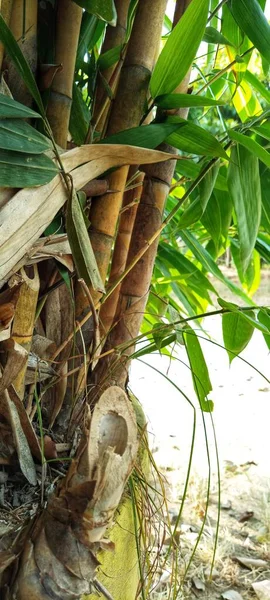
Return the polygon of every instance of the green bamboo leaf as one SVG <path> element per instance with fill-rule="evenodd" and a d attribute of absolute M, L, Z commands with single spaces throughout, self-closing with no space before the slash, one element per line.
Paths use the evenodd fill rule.
<path fill-rule="evenodd" d="M 210 235 L 213 241 L 216 251 L 218 251 L 220 244 L 222 232 L 222 225 L 221 218 L 220 205 L 216 196 L 212 194 L 207 204 L 206 210 L 204 212 L 201 218 L 202 223 Z"/>
<path fill-rule="evenodd" d="M 145 346 L 139 350 L 135 351 L 132 355 L 132 359 L 141 357 L 150 354 L 154 352 L 160 351 L 165 348 L 171 344 L 176 342 L 176 333 L 172 333 L 172 334 L 166 336 L 161 340 L 160 340 L 158 344 L 154 342 L 149 344 Z"/>
<path fill-rule="evenodd" d="M 170 35 L 158 59 L 150 81 L 150 89 L 153 99 L 159 95 L 173 92 L 184 78 L 194 59 L 203 36 L 208 16 L 209 0 L 193 0 Z"/>
<path fill-rule="evenodd" d="M 201 410 L 205 412 L 212 412 L 214 407 L 213 402 L 208 399 L 208 395 L 211 391 L 212 387 L 206 362 L 198 339 L 194 331 L 190 327 L 186 327 L 183 333 L 186 349 L 191 369 L 194 388 L 200 404 Z"/>
<path fill-rule="evenodd" d="M 29 65 L 24 56 L 18 44 L 10 30 L 7 26 L 3 18 L 0 13 L 0 39 L 4 46 L 6 51 L 9 55 L 13 62 L 19 74 L 22 78 L 25 84 L 28 88 L 38 107 L 43 118 L 45 118 L 45 113 L 41 97 L 34 77 Z"/>
<path fill-rule="evenodd" d="M 244 286 L 250 295 L 253 295 L 258 288 L 260 283 L 260 256 L 257 250 L 253 251 L 251 259 L 245 273 L 243 275 L 241 262 L 239 256 L 239 241 L 235 238 L 230 238 L 230 248 L 234 264 L 235 264 L 238 273 L 239 279 Z"/>
<path fill-rule="evenodd" d="M 222 315 L 222 322 L 223 338 L 224 344 L 228 354 L 230 362 L 243 351 L 249 342 L 253 334 L 254 330 L 254 326 L 245 319 L 242 314 L 243 313 L 237 312 L 232 312 Z M 254 316 L 253 310 L 249 313 Z"/>
<path fill-rule="evenodd" d="M 51 181 L 58 172 L 58 170 L 53 161 L 45 155 L 41 154 L 36 155 L 26 154 L 4 150 L 0 150 L 0 186 L 20 188 L 37 186 L 45 184 Z"/>
<path fill-rule="evenodd" d="M 243 146 L 259 159 L 270 169 L 270 154 L 257 142 L 250 137 L 242 134 L 233 130 L 228 130 L 228 134 L 230 138 Z"/>
<path fill-rule="evenodd" d="M 7 150 L 12 150 L 18 152 L 22 152 L 32 154 L 39 154 L 52 148 L 50 140 L 36 130 L 23 120 L 14 119 L 5 119 L 0 121 L 0 148 Z"/>
<path fill-rule="evenodd" d="M 166 138 L 167 143 L 183 151 L 193 154 L 224 158 L 228 160 L 228 157 L 223 147 L 213 135 L 209 132 L 191 122 L 176 116 L 169 116 L 165 123 L 178 123 L 180 128 Z"/>
<path fill-rule="evenodd" d="M 263 98 L 265 98 L 268 103 L 270 103 L 270 93 L 266 86 L 256 77 L 254 73 L 252 73 L 247 69 L 244 77 L 247 82 L 258 92 L 260 93 Z"/>
<path fill-rule="evenodd" d="M 270 233 L 270 196 L 269 192 L 270 186 L 270 170 L 265 167 L 266 166 L 261 164 L 260 167 L 261 192 L 262 196 L 262 216 L 261 223 L 264 228 L 266 232 Z"/>
<path fill-rule="evenodd" d="M 85 102 L 84 102 L 80 88 L 74 83 L 73 87 L 72 102 L 70 118 L 69 127 L 70 132 L 73 140 L 75 144 L 82 145 L 85 141 L 89 126 L 90 116 L 91 116 L 88 108 Z"/>
<path fill-rule="evenodd" d="M 228 186 L 232 199 L 236 213 L 238 230 L 240 245 L 240 257 L 242 265 L 243 273 L 245 272 L 249 263 L 255 245 L 261 218 L 261 192 L 259 168 L 259 162 L 257 157 L 244 147 L 240 145 L 236 145 L 232 149 L 230 162 L 228 172 Z"/>
<path fill-rule="evenodd" d="M 100 55 L 97 64 L 101 72 L 117 63 L 120 59 L 122 50 L 123 48 L 123 44 L 121 44 L 108 50 Z"/>
<path fill-rule="evenodd" d="M 105 291 L 103 282 L 100 275 L 93 250 L 91 244 L 86 226 L 83 212 L 77 195 L 75 191 L 73 191 L 70 196 L 67 207 L 67 218 L 66 220 L 67 232 L 75 264 L 79 274 L 85 281 L 88 286 L 91 283 L 94 289 L 103 293 Z"/>
<path fill-rule="evenodd" d="M 199 163 L 195 163 L 192 159 L 182 159 L 177 161 L 176 170 L 177 173 L 184 176 L 189 179 L 194 179 L 199 175 L 201 168 Z M 221 190 L 223 191 L 227 191 L 227 181 L 225 177 L 219 172 L 216 180 L 215 189 Z"/>
<path fill-rule="evenodd" d="M 265 261 L 266 263 L 270 264 L 270 236 L 262 232 L 258 235 L 255 246 L 256 249 Z"/>
<path fill-rule="evenodd" d="M 0 94 L 0 119 L 7 119 L 14 118 L 18 119 L 33 118 L 40 118 L 40 114 L 36 112 L 16 101 L 12 98 L 1 93 Z"/>
<path fill-rule="evenodd" d="M 207 250 L 192 233 L 188 230 L 181 230 L 179 233 L 183 241 L 186 245 L 191 251 L 199 263 L 205 270 L 211 273 L 219 280 L 226 284 L 227 287 L 235 294 L 242 298 L 246 304 L 253 304 L 250 298 L 239 288 L 229 279 L 225 277 L 210 254 Z"/>
<path fill-rule="evenodd" d="M 105 26 L 105 22 L 100 20 L 94 15 L 84 12 L 83 14 L 80 32 L 80 34 L 77 52 L 77 60 L 83 60 L 86 53 L 91 51 L 101 36 L 104 30 Z"/>
<path fill-rule="evenodd" d="M 229 7 L 235 20 L 241 29 L 243 30 L 254 45 L 266 59 L 270 62 L 270 27 L 258 1 L 256 0 L 230 0 Z"/>
<path fill-rule="evenodd" d="M 258 315 L 258 319 L 268 330 L 269 334 L 264 334 L 264 338 L 269 349 L 270 351 L 270 311 L 266 309 L 263 309 L 259 311 Z"/>
<path fill-rule="evenodd" d="M 179 128 L 179 123 L 163 123 L 158 123 L 127 129 L 103 139 L 98 143 L 115 144 L 125 144 L 152 149 L 156 148 L 160 144 L 173 132 Z"/>
<path fill-rule="evenodd" d="M 270 141 L 270 121 L 268 121 L 257 127 L 252 127 L 252 130 L 257 134 L 266 139 Z"/>
<path fill-rule="evenodd" d="M 115 5 L 113 0 L 74 0 L 77 4 L 90 13 L 105 21 L 112 26 L 115 26 L 117 21 L 117 11 L 116 13 Z"/>
<path fill-rule="evenodd" d="M 165 110 L 169 109 L 185 107 L 195 107 L 216 106 L 225 104 L 223 101 L 217 100 L 203 96 L 188 94 L 181 94 L 176 93 L 174 94 L 167 94 L 159 96 L 155 99 L 155 104 L 160 108 Z"/>
<path fill-rule="evenodd" d="M 175 269 L 178 279 L 182 280 L 200 296 L 211 302 L 208 290 L 216 294 L 216 291 L 211 283 L 203 273 L 197 268 L 195 264 L 190 261 L 177 249 L 168 246 L 168 244 L 160 243 L 158 254 L 159 258 L 166 262 L 170 269 Z"/>
<path fill-rule="evenodd" d="M 194 200 L 182 214 L 178 222 L 178 227 L 185 228 L 196 222 L 200 220 L 207 206 L 208 201 L 212 193 L 216 180 L 219 170 L 219 164 L 217 164 L 207 173 L 198 187 L 199 193 L 199 197 Z"/>
<path fill-rule="evenodd" d="M 241 311 L 240 307 L 233 303 L 227 301 L 219 297 L 218 300 L 219 305 L 231 312 L 227 314 L 235 313 L 233 314 L 240 314 L 244 321 L 245 321 L 254 328 L 255 328 L 264 333 L 268 333 L 268 331 L 266 327 L 256 319 L 254 311 L 250 310 L 243 310 Z"/>
<path fill-rule="evenodd" d="M 209 44 L 220 44 L 230 46 L 232 46 L 232 43 L 219 31 L 213 27 L 211 26 L 210 26 L 205 29 L 204 37 L 203 35 L 203 41 Z"/>

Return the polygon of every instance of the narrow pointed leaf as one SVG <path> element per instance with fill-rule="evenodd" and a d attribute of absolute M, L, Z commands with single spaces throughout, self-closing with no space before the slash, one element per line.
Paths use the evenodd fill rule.
<path fill-rule="evenodd" d="M 228 133 L 229 137 L 243 146 L 251 152 L 255 156 L 259 159 L 270 169 L 270 153 L 265 150 L 261 145 L 250 137 L 247 136 L 233 130 L 229 130 Z"/>
<path fill-rule="evenodd" d="M 32 154 L 39 154 L 46 151 L 52 147 L 50 140 L 36 130 L 23 120 L 3 119 L 5 120 L 0 120 L 0 148 L 7 150 L 12 150 L 18 152 L 22 152 Z"/>
<path fill-rule="evenodd" d="M 199 341 L 194 331 L 188 326 L 183 333 L 185 344 L 192 373 L 193 385 L 199 401 L 201 409 L 205 412 L 212 412 L 214 407 L 212 401 L 207 399 L 208 395 L 211 391 L 212 387 L 207 366 Z"/>
<path fill-rule="evenodd" d="M 39 186 L 50 182 L 59 171 L 51 159 L 42 154 L 38 155 L 27 154 L 3 150 L 0 150 L 0 186 L 21 188 Z"/>
<path fill-rule="evenodd" d="M 68 202 L 67 215 L 67 231 L 73 257 L 79 274 L 85 281 L 88 286 L 91 283 L 94 289 L 104 293 L 104 286 L 101 278 L 99 272 L 94 253 L 92 248 L 80 203 L 77 194 L 73 191 Z"/>
<path fill-rule="evenodd" d="M 115 26 L 117 21 L 117 15 L 114 2 L 113 0 L 74 0 L 77 4 L 90 13 L 105 21 L 112 26 Z"/>
<path fill-rule="evenodd" d="M 156 97 L 155 103 L 158 107 L 165 110 L 169 109 L 185 107 L 194 107 L 217 106 L 225 103 L 221 100 L 216 100 L 203 96 L 188 94 L 177 93 L 173 94 L 167 94 Z"/>
<path fill-rule="evenodd" d="M 248 37 L 265 58 L 270 62 L 270 27 L 258 1 L 256 0 L 230 0 L 229 7 L 235 20 L 241 29 L 245 32 Z"/>
<path fill-rule="evenodd" d="M 257 127 L 252 127 L 252 130 L 262 137 L 270 141 L 270 121 L 268 121 Z"/>
<path fill-rule="evenodd" d="M 169 123 L 158 123 L 127 129 L 103 139 L 100 143 L 109 144 L 125 144 L 152 149 L 156 148 L 160 144 L 172 133 L 179 128 L 179 123 Z"/>
<path fill-rule="evenodd" d="M 247 321 L 239 311 L 237 312 L 233 312 L 222 315 L 222 324 L 223 336 L 224 344 L 228 354 L 230 362 L 243 351 L 249 342 L 254 332 L 254 328 L 252 324 Z M 254 316 L 253 310 L 249 313 Z"/>
<path fill-rule="evenodd" d="M 190 67 L 195 56 L 203 36 L 207 20 L 209 5 L 209 0 L 193 0 L 170 35 L 158 59 L 150 81 L 150 90 L 153 98 L 159 95 L 173 92 L 184 78 Z"/>
<path fill-rule="evenodd" d="M 206 271 L 210 271 L 215 277 L 227 285 L 227 287 L 244 300 L 248 304 L 253 304 L 250 298 L 239 288 L 231 281 L 227 278 L 223 274 L 212 257 L 207 250 L 192 233 L 188 230 L 181 230 L 180 234 L 182 239 L 188 248 L 190 249 L 194 256 L 203 267 Z"/>
<path fill-rule="evenodd" d="M 176 116 L 172 116 L 167 119 L 167 123 L 178 123 L 180 128 L 166 138 L 166 141 L 173 146 L 183 151 L 188 152 L 193 154 L 224 158 L 228 160 L 228 157 L 223 147 L 213 135 L 197 125 L 191 122 Z"/>
<path fill-rule="evenodd" d="M 209 44 L 216 44 L 232 46 L 231 42 L 221 33 L 218 30 L 211 26 L 210 26 L 205 29 L 205 32 L 203 36 L 203 41 Z"/>
<path fill-rule="evenodd" d="M 240 245 L 240 259 L 242 264 L 243 274 L 247 268 L 255 245 L 261 218 L 261 193 L 259 169 L 259 161 L 251 152 L 241 145 L 237 145 L 232 148 L 231 157 L 228 172 L 228 185 L 234 206 L 237 218 L 237 223 Z"/>
<path fill-rule="evenodd" d="M 256 91 L 260 93 L 263 98 L 265 98 L 268 103 L 270 103 L 270 92 L 267 88 L 258 78 L 254 73 L 252 73 L 247 69 L 245 73 L 245 79 Z"/>
<path fill-rule="evenodd" d="M 20 103 L 14 100 L 10 97 L 0 93 L 0 119 L 6 119 L 15 118 L 19 119 L 30 118 L 40 118 L 40 114 L 34 111 Z"/>
<path fill-rule="evenodd" d="M 270 312 L 270 311 L 266 309 L 264 310 L 260 310 L 258 314 L 258 320 L 268 329 L 269 333 L 269 334 L 264 334 L 264 337 L 267 345 L 270 351 Z"/>
<path fill-rule="evenodd" d="M 219 169 L 219 164 L 217 164 L 207 173 L 198 187 L 199 191 L 199 197 L 194 200 L 183 213 L 180 218 L 178 224 L 179 228 L 185 228 L 194 223 L 195 222 L 200 220 L 207 206 L 208 201 L 212 193 L 215 184 Z"/>
<path fill-rule="evenodd" d="M 239 306 L 231 302 L 229 302 L 221 298 L 218 298 L 218 301 L 219 305 L 235 314 L 240 314 L 244 321 L 245 321 L 254 328 L 255 328 L 262 332 L 263 333 L 268 333 L 268 329 L 261 323 L 256 319 L 254 311 L 250 310 L 246 311 L 247 310 L 241 310 Z M 225 313 L 228 314 L 230 313 Z"/>
<path fill-rule="evenodd" d="M 28 88 L 38 107 L 42 116 L 45 117 L 45 113 L 41 97 L 34 77 L 29 65 L 24 56 L 18 44 L 10 30 L 6 24 L 3 18 L 0 13 L 0 39 L 4 46 L 6 51 L 9 55 L 13 62 L 19 74 Z"/>

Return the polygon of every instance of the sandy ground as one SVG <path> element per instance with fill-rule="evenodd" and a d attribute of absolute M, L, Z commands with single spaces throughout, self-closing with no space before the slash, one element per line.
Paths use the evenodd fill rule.
<path fill-rule="evenodd" d="M 211 342 L 209 338 L 222 345 L 222 333 L 221 318 L 216 316 L 204 319 L 201 343 L 208 366 L 213 389 L 209 396 L 214 402 L 215 407 L 212 417 L 208 414 L 201 415 L 194 391 L 184 347 L 179 348 L 175 361 L 160 355 L 148 356 L 144 359 L 147 364 L 137 361 L 133 363 L 130 383 L 132 390 L 141 402 L 148 419 L 149 439 L 156 463 L 168 480 L 167 492 L 170 504 L 176 511 L 182 496 L 190 455 L 194 418 L 194 412 L 190 402 L 196 406 L 196 421 L 195 442 L 190 483 L 183 520 L 196 526 L 200 525 L 204 514 L 207 478 L 209 474 L 209 466 L 205 430 L 209 447 L 211 478 L 210 508 L 207 523 L 210 528 L 212 540 L 211 544 L 202 539 L 194 569 L 206 581 L 201 566 L 205 561 L 204 567 L 210 564 L 217 513 L 217 465 L 213 424 L 216 436 L 221 476 L 221 521 L 220 538 L 216 564 L 218 575 L 215 583 L 203 592 L 198 591 L 193 595 L 191 582 L 185 594 L 178 598 L 222 598 L 221 593 L 229 589 L 238 590 L 242 598 L 249 599 L 257 597 L 251 586 L 254 581 L 262 579 L 270 580 L 270 434 L 270 385 L 269 352 L 261 332 L 256 331 L 244 352 L 230 364 L 226 351 Z M 236 564 L 232 557 L 236 553 L 266 560 L 265 568 L 258 572 L 250 571 Z M 257 304 L 270 305 L 270 271 L 264 277 L 261 291 L 256 298 Z M 168 597 L 165 586 L 163 594 L 150 596 L 154 600 Z M 251 517 L 240 521 L 244 513 L 249 513 Z M 170 379 L 170 383 L 163 375 Z"/>

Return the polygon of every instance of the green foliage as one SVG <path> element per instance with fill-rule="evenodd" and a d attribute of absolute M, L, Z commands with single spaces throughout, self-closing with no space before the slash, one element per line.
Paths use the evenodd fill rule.
<path fill-rule="evenodd" d="M 255 246 L 261 218 L 261 194 L 259 168 L 258 158 L 243 146 L 238 144 L 232 148 L 231 159 L 228 171 L 228 186 L 232 198 L 237 219 L 240 245 L 240 256 L 243 272 L 245 272 L 249 264 L 252 253 Z"/>
<path fill-rule="evenodd" d="M 70 243 L 74 260 L 79 274 L 89 286 L 91 282 L 94 289 L 103 292 L 104 288 L 97 265 L 95 256 L 93 252 L 86 225 L 84 214 L 82 210 L 78 195 L 72 190 L 68 201 L 66 222 L 68 238 Z"/>
<path fill-rule="evenodd" d="M 53 161 L 46 156 L 41 154 L 36 155 L 19 152 L 0 150 L 0 186 L 13 187 L 11 188 L 31 187 L 45 184 L 50 182 L 53 177 L 59 172 Z"/>
<path fill-rule="evenodd" d="M 270 27 L 266 19 L 259 3 L 257 0 L 230 0 L 229 6 L 235 20 L 239 26 L 249 38 L 257 49 L 258 49 L 267 61 L 270 62 Z"/>
<path fill-rule="evenodd" d="M 231 312 L 222 316 L 222 324 L 223 336 L 224 344 L 229 356 L 230 362 L 243 351 L 249 342 L 252 336 L 254 331 L 254 327 L 249 323 L 247 321 L 240 312 Z M 250 315 L 255 315 L 251 310 Z"/>
<path fill-rule="evenodd" d="M 201 408 L 205 412 L 212 412 L 214 407 L 212 401 L 207 398 L 212 389 L 212 385 L 210 379 L 208 370 L 200 344 L 195 332 L 190 327 L 186 327 L 183 335 L 192 374 L 193 383 Z"/>
<path fill-rule="evenodd" d="M 153 99 L 162 94 L 168 94 L 174 91 L 184 78 L 190 67 L 195 56 L 204 33 L 207 20 L 209 4 L 209 0 L 193 0 L 176 26 L 170 35 L 158 59 L 152 76 L 150 82 L 150 91 Z"/>
<path fill-rule="evenodd" d="M 115 26 L 117 21 L 117 15 L 115 7 L 114 0 L 74 0 L 77 4 L 93 15 L 94 15 L 110 24 L 110 25 Z"/>

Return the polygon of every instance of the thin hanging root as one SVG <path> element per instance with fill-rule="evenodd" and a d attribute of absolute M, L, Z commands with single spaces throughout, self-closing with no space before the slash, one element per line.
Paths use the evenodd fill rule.
<path fill-rule="evenodd" d="M 99 564 L 96 554 L 99 549 L 112 549 L 112 543 L 103 538 L 111 522 L 122 495 L 128 477 L 134 465 L 138 448 L 136 418 L 129 400 L 124 391 L 117 386 L 111 386 L 101 395 L 91 418 L 89 412 L 86 416 L 88 423 L 75 458 L 72 462 L 67 475 L 50 501 L 46 510 L 36 523 L 31 537 L 25 545 L 15 586 L 10 597 L 14 600 L 77 600 L 84 594 L 89 594 L 95 589 L 111 600 L 111 594 L 96 580 L 96 570 Z"/>

